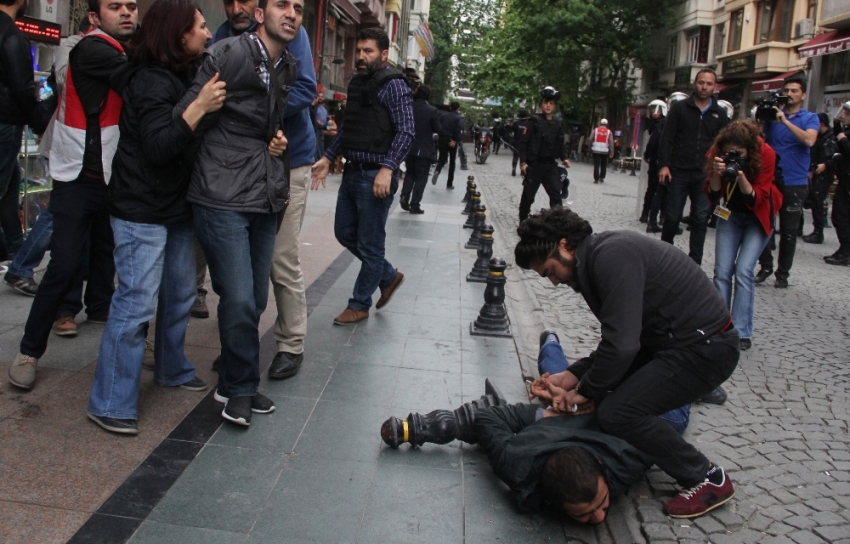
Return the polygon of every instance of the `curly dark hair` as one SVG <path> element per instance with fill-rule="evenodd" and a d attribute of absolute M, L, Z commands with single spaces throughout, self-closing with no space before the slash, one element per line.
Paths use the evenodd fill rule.
<path fill-rule="evenodd" d="M 760 171 L 762 166 L 761 153 L 761 129 L 755 122 L 746 120 L 737 120 L 732 122 L 720 131 L 708 153 L 708 157 L 704 169 L 709 176 L 713 173 L 714 159 L 723 155 L 725 147 L 732 145 L 747 150 L 747 157 L 749 165 L 747 173 L 748 177 Z"/>
<path fill-rule="evenodd" d="M 597 496 L 599 489 L 599 477 L 605 478 L 605 473 L 599 460 L 585 448 L 578 446 L 570 446 L 557 451 L 547 459 L 541 472 L 536 490 L 542 500 L 550 507 L 556 510 L 562 510 L 565 504 L 580 504 L 591 503 Z"/>
<path fill-rule="evenodd" d="M 590 223 L 568 208 L 543 210 L 539 215 L 534 215 L 529 217 L 521 223 L 517 230 L 520 240 L 515 249 L 515 260 L 518 266 L 525 269 L 530 269 L 532 264 L 544 262 L 557 251 L 560 240 L 566 239 L 570 247 L 574 249 L 588 236 L 592 234 L 593 230 Z"/>

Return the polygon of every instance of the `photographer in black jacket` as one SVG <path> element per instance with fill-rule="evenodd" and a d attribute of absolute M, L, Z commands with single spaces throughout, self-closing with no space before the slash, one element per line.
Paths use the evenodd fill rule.
<path fill-rule="evenodd" d="M 17 156 L 22 140 L 23 125 L 30 123 L 29 118 L 36 104 L 34 76 L 30 42 L 16 26 L 15 19 L 23 15 L 27 6 L 27 0 L 0 0 L 0 105 L 0 179 L 0 261 L 12 258 L 23 242 L 23 234 L 19 214 L 19 188 L 21 179 Z"/>
<path fill-rule="evenodd" d="M 544 379 L 534 383 L 531 392 L 549 402 L 557 412 L 572 414 L 596 412 L 601 430 L 622 439 L 639 449 L 684 489 L 665 504 L 664 511 L 672 517 L 697 518 L 734 497 L 733 484 L 721 468 L 713 464 L 659 416 L 668 411 L 699 400 L 729 378 L 736 367 L 740 355 L 739 338 L 724 300 L 703 271 L 677 248 L 631 231 L 614 231 L 593 235 L 591 225 L 569 209 L 547 210 L 522 222 L 518 230 L 521 239 L 514 250 L 517 266 L 533 270 L 556 285 L 565 284 L 581 294 L 601 325 L 601 340 L 596 350 L 564 371 L 549 377 L 550 382 L 564 391 L 554 396 Z"/>

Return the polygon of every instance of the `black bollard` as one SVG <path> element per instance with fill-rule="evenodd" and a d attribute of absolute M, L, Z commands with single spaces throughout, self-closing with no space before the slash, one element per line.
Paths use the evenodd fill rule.
<path fill-rule="evenodd" d="M 466 204 L 469 208 L 468 218 L 467 219 L 462 228 L 473 228 L 474 224 L 474 210 L 477 205 L 481 203 L 480 196 L 480 192 L 476 191 L 473 194 L 472 199 Z"/>
<path fill-rule="evenodd" d="M 474 176 L 469 175 L 467 179 L 466 187 L 466 191 L 463 198 L 462 197 L 462 202 L 466 202 L 470 199 L 471 195 L 470 187 L 474 185 Z"/>
<path fill-rule="evenodd" d="M 636 176 L 635 169 L 637 161 L 637 159 L 632 159 L 631 164 L 631 171 L 630 176 Z"/>
<path fill-rule="evenodd" d="M 486 286 L 484 294 L 485 303 L 482 307 L 476 320 L 470 324 L 470 334 L 478 336 L 512 337 L 511 330 L 505 307 L 505 287 L 506 279 L 503 273 L 507 266 L 504 260 L 499 257 L 491 257 L 489 264 L 489 272 L 486 282 Z"/>
<path fill-rule="evenodd" d="M 477 204 L 475 210 L 473 228 L 472 232 L 468 241 L 465 245 L 465 249 L 478 249 L 481 235 L 481 229 L 486 223 L 486 207 L 482 204 Z"/>
<path fill-rule="evenodd" d="M 625 160 L 621 158 L 620 160 L 621 172 L 622 173 L 626 173 L 626 165 Z"/>
<path fill-rule="evenodd" d="M 466 281 L 485 283 L 489 274 L 489 261 L 492 256 L 493 234 L 494 230 L 492 226 L 486 224 L 481 227 L 479 243 L 477 250 L 477 258 L 470 273 L 466 276 Z"/>
<path fill-rule="evenodd" d="M 485 383 L 485 395 L 476 400 L 464 404 L 454 411 L 444 410 L 436 410 L 424 415 L 419 413 L 412 413 L 404 420 L 394 417 L 389 418 L 381 425 L 381 437 L 386 444 L 395 448 L 404 443 L 409 443 L 416 448 L 426 443 L 446 444 L 456 439 L 474 445 L 477 441 L 474 425 L 476 415 L 478 411 L 488 407 L 507 404 L 503 394 L 486 378 Z"/>
<path fill-rule="evenodd" d="M 467 215 L 473 212 L 472 210 L 474 194 L 476 193 L 477 185 L 473 182 L 470 186 L 467 192 L 468 192 L 469 197 L 467 201 L 463 211 L 460 213 Z"/>

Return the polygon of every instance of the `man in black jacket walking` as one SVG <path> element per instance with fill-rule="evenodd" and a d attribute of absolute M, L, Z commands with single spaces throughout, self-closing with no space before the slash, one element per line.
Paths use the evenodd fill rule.
<path fill-rule="evenodd" d="M 838 181 L 833 204 L 832 220 L 840 245 L 838 250 L 832 255 L 824 257 L 826 264 L 846 266 L 850 265 L 850 136 L 850 102 L 845 102 L 839 111 L 834 122 L 834 133 L 836 137 L 838 152 L 842 155 L 835 165 Z"/>
<path fill-rule="evenodd" d="M 441 129 L 439 133 L 438 147 L 439 157 L 432 179 L 432 184 L 436 185 L 440 173 L 448 160 L 448 170 L 447 189 L 453 189 L 453 183 L 455 167 L 455 162 L 464 127 L 464 118 L 458 111 L 460 106 L 458 102 L 452 102 L 450 105 L 450 111 L 442 115 L 441 120 Z"/>
<path fill-rule="evenodd" d="M 819 112 L 818 116 L 820 125 L 816 142 L 811 151 L 810 180 L 811 208 L 813 219 L 813 229 L 812 233 L 803 237 L 803 241 L 807 243 L 819 244 L 823 243 L 823 231 L 826 225 L 826 221 L 828 205 L 826 199 L 834 178 L 835 172 L 833 165 L 833 158 L 837 150 L 837 143 L 827 114 Z"/>
<path fill-rule="evenodd" d="M 0 109 L 0 261 L 12 258 L 24 241 L 19 214 L 19 200 L 20 170 L 17 163 L 17 155 L 21 145 L 23 125 L 29 124 L 29 118 L 36 104 L 33 63 L 29 41 L 16 26 L 15 19 L 24 14 L 28 0 L 0 0 L 0 101 L 3 105 Z"/>
<path fill-rule="evenodd" d="M 219 295 L 219 332 L 222 346 L 216 400 L 227 403 L 221 415 L 225 420 L 248 427 L 254 413 L 269 413 L 275 409 L 273 401 L 256 391 L 260 381 L 258 320 L 267 305 L 270 272 L 279 217 L 289 202 L 289 176 L 284 154 L 288 142 L 282 131 L 288 90 L 295 83 L 295 61 L 286 46 L 298 36 L 303 14 L 303 0 L 285 0 L 278 2 L 259 0 L 255 15 L 258 25 L 257 32 L 224 39 L 210 47 L 192 86 L 176 109 L 179 114 L 196 98 L 204 85 L 217 73 L 226 84 L 227 98 L 221 110 L 204 118 L 199 127 L 204 136 L 195 161 L 187 199 L 193 206 L 196 234 L 207 258 L 214 291 Z"/>
<path fill-rule="evenodd" d="M 412 214 L 424 214 L 420 204 L 431 166 L 437 157 L 434 135 L 441 131 L 440 112 L 428 103 L 431 88 L 421 83 L 415 92 L 412 106 L 414 119 L 415 135 L 406 159 L 406 172 L 400 198 L 400 207 Z"/>
<path fill-rule="evenodd" d="M 691 226 L 689 255 L 697 264 L 701 264 L 710 208 L 708 200 L 703 188 L 706 176 L 703 170 L 705 155 L 719 131 L 729 123 L 727 113 L 712 97 L 716 83 L 716 73 L 706 67 L 698 72 L 694 81 L 694 91 L 688 99 L 679 101 L 672 105 L 667 117 L 659 146 L 659 183 L 666 185 L 668 190 L 664 223 L 661 240 L 672 244 L 677 232 L 687 197 L 691 199 Z"/>
<path fill-rule="evenodd" d="M 672 517 L 698 517 L 732 499 L 735 489 L 721 467 L 714 465 L 658 415 L 698 400 L 729 378 L 736 367 L 740 352 L 738 331 L 733 327 L 728 308 L 711 281 L 693 261 L 669 245 L 630 231 L 614 231 L 593 235 L 590 224 L 570 210 L 548 210 L 523 222 L 518 229 L 520 240 L 515 249 L 516 265 L 536 271 L 555 285 L 565 284 L 581 294 L 601 324 L 602 338 L 595 352 L 548 379 L 564 393 L 553 395 L 545 383 L 535 382 L 531 391 L 551 403 L 555 410 L 575 414 L 595 412 L 601 429 L 630 443 L 676 480 L 684 490 L 664 505 L 665 512 Z"/>
<path fill-rule="evenodd" d="M 664 188 L 663 195 L 659 194 L 659 185 L 658 147 L 665 124 L 665 120 L 668 109 L 667 105 L 663 100 L 655 99 L 649 105 L 650 125 L 649 129 L 650 137 L 646 146 L 643 157 L 648 165 L 648 181 L 640 222 L 648 223 L 646 233 L 653 233 L 662 232 L 657 223 L 658 214 L 661 207 L 661 203 L 666 195 L 666 187 Z"/>

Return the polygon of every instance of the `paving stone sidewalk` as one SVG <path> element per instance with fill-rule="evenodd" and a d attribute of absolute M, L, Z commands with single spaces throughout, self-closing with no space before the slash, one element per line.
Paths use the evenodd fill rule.
<path fill-rule="evenodd" d="M 644 541 L 654 544 L 702 542 L 780 544 L 850 543 L 850 453 L 848 385 L 850 378 L 850 333 L 847 326 L 850 304 L 850 268 L 825 265 L 821 259 L 838 248 L 833 230 L 827 230 L 824 245 L 808 245 L 799 240 L 788 290 L 774 289 L 772 279 L 757 288 L 753 349 L 743 353 L 736 372 L 725 385 L 730 397 L 724 407 L 694 405 L 686 438 L 697 445 L 707 456 L 727 469 L 736 484 L 736 498 L 729 505 L 694 521 L 669 519 L 661 514 L 661 505 L 675 490 L 672 480 L 656 469 L 629 494 Z M 565 287 L 554 288 L 535 274 L 512 268 L 506 275 L 529 294 L 527 324 L 557 329 L 571 360 L 589 353 L 599 340 L 600 326 L 580 296 Z M 610 170 L 604 184 L 593 185 L 591 164 L 576 163 L 570 171 L 572 208 L 590 222 L 596 232 L 618 229 L 646 230 L 637 220 L 638 177 Z M 521 188 L 521 178 L 510 176 L 509 155 L 490 156 L 486 164 L 471 166 L 488 205 L 488 221 L 495 224 L 501 252 L 516 244 L 517 213 Z M 527 330 L 517 335 L 524 369 L 534 368 L 536 332 Z M 714 262 L 715 231 L 709 229 L 702 268 L 711 276 Z M 534 209 L 548 206 L 548 199 L 541 188 Z M 676 239 L 676 246 L 687 250 L 688 232 Z"/>

